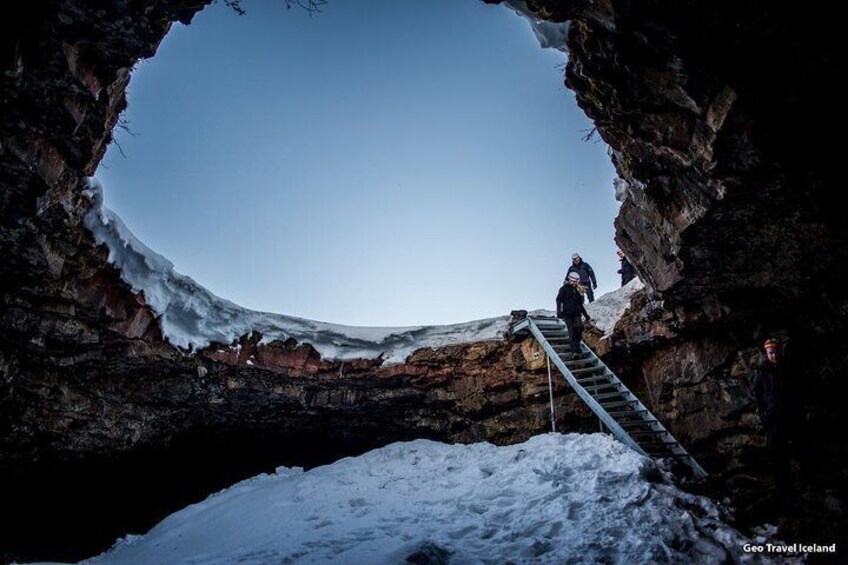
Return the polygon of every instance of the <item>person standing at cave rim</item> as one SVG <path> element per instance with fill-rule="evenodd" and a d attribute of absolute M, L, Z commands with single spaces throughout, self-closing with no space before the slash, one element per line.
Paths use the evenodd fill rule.
<path fill-rule="evenodd" d="M 582 353 L 580 347 L 582 337 L 583 325 L 582 316 L 587 322 L 591 319 L 585 308 L 583 294 L 585 288 L 580 285 L 580 275 L 575 272 L 570 272 L 560 288 L 556 298 L 557 317 L 565 322 L 568 332 L 570 349 L 573 359 L 582 358 Z"/>
<path fill-rule="evenodd" d="M 617 272 L 621 275 L 621 285 L 622 287 L 626 285 L 635 278 L 635 271 L 632 265 L 621 250 L 616 251 L 620 261 L 620 268 Z"/>
<path fill-rule="evenodd" d="M 791 488 L 790 460 L 788 446 L 790 412 L 788 404 L 792 401 L 790 388 L 791 382 L 787 363 L 783 357 L 780 342 L 775 338 L 768 338 L 763 345 L 767 357 L 753 375 L 753 395 L 756 402 L 757 412 L 763 425 L 771 460 L 772 470 L 774 474 L 776 492 L 780 497 Z"/>
<path fill-rule="evenodd" d="M 585 291 L 589 303 L 594 302 L 594 291 L 597 287 L 597 280 L 593 269 L 588 263 L 584 262 L 582 258 L 577 252 L 572 255 L 572 263 L 567 272 L 567 276 L 573 273 L 579 274 L 580 280 L 584 285 Z"/>

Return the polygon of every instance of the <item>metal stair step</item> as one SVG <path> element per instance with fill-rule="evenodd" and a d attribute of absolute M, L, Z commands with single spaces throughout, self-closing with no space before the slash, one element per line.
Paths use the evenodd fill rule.
<path fill-rule="evenodd" d="M 668 450 L 672 448 L 670 446 L 659 444 L 651 444 L 649 445 L 643 445 L 641 446 L 650 456 L 655 457 L 670 457 L 676 454 Z"/>
<path fill-rule="evenodd" d="M 572 359 L 567 362 L 566 361 L 566 365 L 570 370 L 572 366 L 585 365 L 594 363 L 594 360 L 585 358 L 580 358 L 578 359 Z"/>
<path fill-rule="evenodd" d="M 581 356 L 575 357 L 575 354 L 569 353 L 561 353 L 563 354 L 559 354 L 559 358 L 563 360 L 565 362 L 575 362 L 580 361 L 585 359 Z"/>
<path fill-rule="evenodd" d="M 636 399 L 631 399 L 633 400 L 628 400 L 620 401 L 605 403 L 601 402 L 600 405 L 606 409 L 615 408 L 621 406 L 631 405 L 640 402 Z M 609 413 L 614 414 L 614 411 Z"/>
<path fill-rule="evenodd" d="M 607 380 L 611 384 L 614 382 L 610 375 L 599 375 L 595 377 L 591 377 L 583 379 L 577 379 L 576 382 L 582 385 L 589 383 L 593 383 L 602 381 Z"/>
<path fill-rule="evenodd" d="M 620 418 L 631 417 L 637 415 L 649 414 L 649 411 L 646 409 L 639 409 L 635 410 L 626 410 L 620 411 L 608 412 L 614 419 L 620 423 L 628 423 L 632 420 L 620 420 Z M 651 421 L 649 420 L 640 419 L 638 422 Z"/>
<path fill-rule="evenodd" d="M 691 455 L 687 453 L 672 453 L 670 454 L 660 454 L 653 457 L 662 458 L 669 458 L 686 460 L 691 459 Z"/>
<path fill-rule="evenodd" d="M 580 370 L 581 368 L 585 368 L 590 361 L 586 360 L 576 359 L 570 359 L 568 360 L 563 360 L 566 366 L 572 373 L 576 370 Z"/>
<path fill-rule="evenodd" d="M 652 429 L 650 430 L 635 430 L 627 433 L 632 437 L 646 437 L 664 434 L 672 435 L 666 430 L 662 430 Z"/>
<path fill-rule="evenodd" d="M 609 398 L 615 398 L 630 395 L 632 396 L 632 393 L 628 390 L 621 390 L 623 391 L 612 392 L 599 394 L 593 397 L 596 400 L 603 400 Z"/>
<path fill-rule="evenodd" d="M 650 439 L 650 445 L 662 445 L 663 447 L 670 448 L 679 443 L 673 437 L 667 438 L 656 436 L 651 438 Z"/>
<path fill-rule="evenodd" d="M 611 387 L 623 387 L 624 385 L 619 382 L 609 382 L 611 383 L 606 383 L 599 385 L 595 385 L 583 387 L 586 391 L 591 392 L 593 391 Z"/>
<path fill-rule="evenodd" d="M 655 459 L 674 458 L 679 459 L 680 457 L 678 455 L 667 452 L 663 452 L 653 451 L 646 450 L 646 453 L 651 457 Z"/>
<path fill-rule="evenodd" d="M 571 370 L 572 374 L 577 375 L 599 371 L 607 369 L 601 365 L 595 365 L 590 367 L 579 369 Z"/>
<path fill-rule="evenodd" d="M 633 429 L 644 426 L 651 425 L 658 422 L 656 420 L 642 419 L 636 420 L 626 420 L 622 421 L 616 420 L 622 427 L 627 427 L 627 429 Z"/>
<path fill-rule="evenodd" d="M 571 359 L 564 365 L 569 368 L 573 367 L 577 367 L 579 365 L 591 365 L 596 361 L 593 359 L 587 359 L 584 357 L 580 357 L 574 358 L 574 355 L 570 355 Z"/>
<path fill-rule="evenodd" d="M 670 450 L 672 446 L 665 444 L 653 442 L 647 442 L 643 441 L 639 444 L 646 452 L 653 456 L 657 454 L 662 454 L 662 456 L 667 456 L 672 453 Z"/>

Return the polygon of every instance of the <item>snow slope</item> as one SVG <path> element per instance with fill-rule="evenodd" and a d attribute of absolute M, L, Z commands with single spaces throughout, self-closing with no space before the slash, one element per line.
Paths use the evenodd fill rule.
<path fill-rule="evenodd" d="M 603 295 L 587 306 L 587 310 L 595 326 L 602 331 L 605 336 L 611 334 L 615 325 L 629 307 L 632 295 L 638 290 L 644 288 L 643 283 L 637 278 L 635 278 L 626 285 L 616 290 Z"/>
<path fill-rule="evenodd" d="M 228 345 L 241 336 L 260 331 L 263 342 L 293 338 L 300 342 L 309 342 L 326 359 L 383 358 L 386 364 L 402 363 L 415 349 L 490 340 L 501 340 L 508 328 L 510 316 L 503 316 L 450 325 L 394 327 L 355 327 L 251 310 L 215 295 L 188 276 L 176 272 L 172 263 L 138 240 L 115 213 L 103 205 L 102 185 L 95 179 L 88 179 L 86 193 L 92 206 L 83 220 L 99 244 L 105 244 L 109 250 L 108 262 L 120 269 L 122 278 L 134 291 L 143 293 L 147 303 L 158 316 L 164 337 L 173 345 L 188 350 L 202 349 L 213 343 Z M 608 334 L 629 303 L 630 294 L 639 287 L 632 284 L 601 297 L 588 307 L 596 325 Z M 532 314 L 555 315 L 550 311 L 536 310 Z"/>
<path fill-rule="evenodd" d="M 395 444 L 305 472 L 298 468 L 279 468 L 274 475 L 261 475 L 242 482 L 169 516 L 144 536 L 126 536 L 108 552 L 83 562 L 87 565 L 190 564 L 199 565 L 293 563 L 387 564 L 392 563 L 618 563 L 622 564 L 767 562 L 741 552 L 746 538 L 723 522 L 718 508 L 708 499 L 687 494 L 665 481 L 651 462 L 605 435 L 546 434 L 515 446 L 497 447 L 490 444 L 450 445 L 423 440 Z"/>
<path fill-rule="evenodd" d="M 106 244 L 109 250 L 109 262 L 120 269 L 122 278 L 137 292 L 143 292 L 146 302 L 158 316 L 165 338 L 174 345 L 186 349 L 202 349 L 213 342 L 228 345 L 241 336 L 257 331 L 263 335 L 263 342 L 291 339 L 312 344 L 323 357 L 328 359 L 377 358 L 382 355 L 386 363 L 402 363 L 414 350 L 425 347 L 439 347 L 452 344 L 501 339 L 509 324 L 509 315 L 451 325 L 396 327 L 354 327 L 250 310 L 215 295 L 192 279 L 175 271 L 172 262 L 153 251 L 136 238 L 116 214 L 103 205 L 102 185 L 94 178 L 88 179 L 86 194 L 91 202 L 91 207 L 85 218 L 86 227 L 93 233 L 98 244 Z"/>
<path fill-rule="evenodd" d="M 612 333 L 615 326 L 630 306 L 630 301 L 633 294 L 644 287 L 643 283 L 636 278 L 626 285 L 596 298 L 594 302 L 586 305 L 586 309 L 591 318 L 591 323 L 601 331 L 605 337 Z M 529 313 L 534 316 L 556 317 L 556 311 L 541 309 Z"/>

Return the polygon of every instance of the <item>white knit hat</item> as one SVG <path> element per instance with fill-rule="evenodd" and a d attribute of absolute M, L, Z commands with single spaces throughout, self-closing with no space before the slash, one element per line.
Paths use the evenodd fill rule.
<path fill-rule="evenodd" d="M 568 279 L 572 279 L 578 281 L 579 283 L 580 279 L 580 275 L 576 272 L 574 271 L 570 273 L 569 273 L 567 277 Z"/>

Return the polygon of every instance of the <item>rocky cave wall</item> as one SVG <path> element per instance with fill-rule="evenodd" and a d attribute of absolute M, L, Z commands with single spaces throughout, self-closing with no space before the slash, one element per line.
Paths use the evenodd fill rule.
<path fill-rule="evenodd" d="M 616 221 L 617 239 L 648 287 L 607 346 L 609 362 L 618 367 L 658 416 L 684 437 L 739 505 L 746 505 L 751 524 L 776 519 L 753 501 L 769 491 L 760 480 L 770 475 L 764 455 L 761 425 L 753 415 L 749 395 L 751 370 L 761 361 L 759 346 L 769 334 L 783 338 L 800 394 L 792 399 L 801 417 L 795 421 L 796 488 L 807 494 L 794 501 L 797 522 L 787 524 L 791 535 L 845 540 L 846 457 L 844 396 L 848 340 L 844 340 L 848 310 L 848 231 L 838 204 L 841 148 L 831 142 L 843 67 L 837 64 L 837 23 L 821 19 L 815 10 L 766 2 L 602 1 L 594 2 L 538 2 L 539 9 L 555 19 L 573 18 L 568 37 L 570 56 L 565 81 L 612 151 L 613 161 L 622 180 L 622 208 Z"/>
<path fill-rule="evenodd" d="M 837 206 L 838 149 L 828 141 L 838 103 L 835 21 L 813 10 L 784 9 L 767 2 L 602 1 L 530 1 L 531 7 L 550 20 L 571 19 L 567 83 L 611 149 L 626 195 L 617 223 L 617 239 L 649 287 L 611 340 L 597 344 L 643 398 L 714 472 L 742 480 L 763 458 L 757 423 L 751 419 L 746 378 L 757 357 L 756 347 L 767 332 L 790 338 L 808 392 L 809 426 L 816 439 L 821 488 L 839 498 L 844 496 L 844 443 L 832 430 L 844 429 L 845 324 L 848 319 L 846 225 Z M 95 171 L 126 103 L 125 91 L 134 63 L 152 55 L 173 21 L 189 22 L 206 0 L 136 2 L 52 0 L 31 3 L 3 22 L 0 133 L 0 456 L 4 484 L 20 486 L 24 477 L 56 476 L 78 464 L 77 478 L 110 464 L 127 473 L 119 459 L 141 453 L 166 463 L 169 444 L 181 447 L 209 436 L 240 442 L 258 436 L 253 456 L 287 440 L 299 447 L 278 456 L 304 464 L 388 441 L 421 436 L 458 441 L 515 441 L 546 428 L 545 380 L 523 344 L 485 344 L 417 354 L 401 366 L 387 369 L 365 361 L 345 365 L 321 361 L 307 344 L 277 343 L 261 351 L 245 337 L 242 344 L 268 363 L 248 368 L 242 358 L 185 355 L 163 342 L 151 310 L 123 284 L 81 223 L 87 205 L 79 181 Z M 308 446 L 322 441 L 334 447 L 324 454 L 309 453 Z M 576 429 L 592 421 L 569 406 Z"/>

